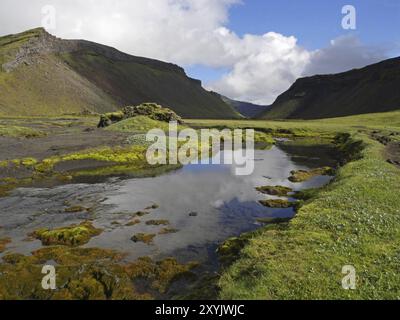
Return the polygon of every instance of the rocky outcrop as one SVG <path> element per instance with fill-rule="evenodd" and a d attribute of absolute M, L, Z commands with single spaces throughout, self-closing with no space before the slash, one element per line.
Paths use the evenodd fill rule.
<path fill-rule="evenodd" d="M 87 50 L 103 56 L 114 61 L 120 61 L 141 63 L 146 64 L 156 69 L 163 71 L 168 71 L 177 72 L 183 75 L 185 75 L 184 69 L 174 64 L 162 62 L 160 61 L 146 58 L 133 56 L 122 52 L 114 48 L 84 40 L 66 40 L 58 38 L 50 34 L 43 28 L 34 29 L 35 36 L 31 37 L 26 43 L 21 46 L 14 59 L 2 65 L 3 71 L 10 72 L 22 64 L 29 65 L 40 61 L 40 56 L 42 55 L 54 53 L 60 54 L 72 52 L 76 52 L 82 50 Z"/>
<path fill-rule="evenodd" d="M 122 109 L 122 111 L 112 113 L 108 113 L 101 115 L 100 120 L 98 127 L 101 128 L 107 127 L 115 123 L 120 121 L 138 116 L 146 116 L 154 120 L 165 122 L 170 122 L 174 121 L 179 124 L 183 124 L 182 118 L 173 111 L 171 109 L 165 108 L 155 103 L 146 103 L 136 106 L 128 106 Z"/>

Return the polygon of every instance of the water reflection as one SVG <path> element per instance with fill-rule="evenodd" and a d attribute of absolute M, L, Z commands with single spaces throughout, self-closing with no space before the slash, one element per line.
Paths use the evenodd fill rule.
<path fill-rule="evenodd" d="M 0 237 L 10 237 L 14 240 L 7 249 L 15 252 L 28 253 L 40 247 L 40 241 L 25 241 L 27 234 L 38 228 L 45 227 L 53 228 L 78 223 L 84 219 L 93 219 L 96 226 L 104 227 L 105 231 L 99 236 L 91 240 L 86 246 L 109 248 L 127 252 L 129 259 L 135 259 L 141 256 L 149 255 L 157 258 L 174 255 L 183 261 L 188 260 L 204 261 L 212 258 L 215 246 L 223 240 L 258 227 L 256 219 L 262 217 L 291 217 L 294 213 L 292 209 L 272 209 L 264 207 L 257 202 L 268 197 L 257 192 L 254 187 L 269 185 L 281 185 L 290 187 L 296 190 L 321 186 L 329 181 L 330 177 L 317 177 L 305 183 L 299 184 L 290 183 L 287 178 L 292 170 L 311 168 L 307 162 L 295 162 L 292 155 L 278 147 L 274 147 L 270 150 L 255 150 L 255 170 L 250 176 L 236 176 L 234 165 L 188 165 L 177 171 L 157 177 L 124 180 L 111 179 L 105 183 L 71 185 L 42 189 L 34 188 L 17 190 L 9 197 L 0 199 L 1 226 Z M 158 234 L 163 226 L 149 226 L 144 223 L 151 219 L 168 219 L 171 227 L 180 231 L 172 234 Z M 65 212 L 65 202 L 78 202 L 84 206 L 93 208 L 92 212 L 72 214 Z M 141 223 L 131 227 L 125 226 L 132 218 L 133 213 L 143 210 L 153 204 L 160 205 L 157 209 L 149 210 L 149 214 L 141 218 Z M 146 233 L 157 234 L 153 245 L 132 242 L 130 238 L 137 233 Z M 316 167 L 328 164 L 323 152 L 319 152 L 319 157 L 313 156 L 311 167 Z"/>

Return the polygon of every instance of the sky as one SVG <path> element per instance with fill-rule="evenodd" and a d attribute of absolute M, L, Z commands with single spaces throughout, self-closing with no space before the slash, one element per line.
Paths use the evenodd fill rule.
<path fill-rule="evenodd" d="M 189 76 L 202 80 L 204 88 L 218 92 L 234 99 L 268 105 L 292 85 L 297 78 L 311 75 L 335 73 L 365 66 L 391 57 L 400 56 L 400 0 L 278 0 L 57 0 L 0 0 L 0 35 L 15 33 L 43 25 L 51 33 L 59 37 L 70 39 L 85 39 L 112 46 L 130 54 L 149 57 L 178 64 L 184 67 Z M 341 12 L 345 5 L 351 5 L 353 11 Z M 353 29 L 345 29 L 342 24 L 343 19 Z"/>

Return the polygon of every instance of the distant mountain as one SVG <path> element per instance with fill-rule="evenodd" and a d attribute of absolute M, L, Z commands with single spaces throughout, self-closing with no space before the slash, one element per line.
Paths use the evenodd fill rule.
<path fill-rule="evenodd" d="M 232 107 L 238 112 L 246 118 L 254 118 L 260 115 L 270 109 L 270 106 L 260 105 L 255 104 L 247 102 L 240 101 L 234 100 L 231 99 L 222 95 L 221 94 L 221 98 L 224 102 Z"/>
<path fill-rule="evenodd" d="M 400 57 L 398 58 L 390 59 L 364 68 L 333 75 L 320 75 L 299 79 L 292 85 L 290 89 L 278 97 L 269 110 L 263 113 L 259 118 L 266 119 L 315 119 L 336 117 L 361 114 L 391 111 L 400 109 Z"/>
<path fill-rule="evenodd" d="M 0 37 L 0 115 L 56 115 L 68 113 L 91 112 L 102 113 L 119 109 L 126 105 L 135 105 L 145 102 L 154 102 L 170 108 L 184 118 L 240 118 L 237 112 L 217 95 L 203 89 L 200 81 L 189 78 L 179 66 L 155 60 L 128 55 L 110 47 L 82 40 L 62 40 L 51 35 L 41 28 L 37 28 L 15 35 Z"/>

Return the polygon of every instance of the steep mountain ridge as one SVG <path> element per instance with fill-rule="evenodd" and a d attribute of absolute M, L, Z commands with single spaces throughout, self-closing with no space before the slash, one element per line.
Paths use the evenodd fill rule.
<path fill-rule="evenodd" d="M 37 28 L 15 35 L 0 37 L 0 115 L 54 115 L 87 111 L 101 113 L 118 109 L 124 105 L 134 105 L 146 102 L 155 102 L 170 108 L 183 117 L 202 118 L 238 118 L 239 116 L 233 108 L 222 101 L 216 94 L 206 91 L 199 80 L 189 78 L 183 68 L 173 64 L 147 58 L 132 56 L 110 47 L 83 40 L 65 40 L 54 37 L 41 28 Z"/>
<path fill-rule="evenodd" d="M 269 110 L 263 113 L 259 118 L 264 119 L 315 119 L 339 117 L 359 114 L 374 113 L 392 111 L 400 109 L 400 57 L 383 61 L 363 68 L 332 75 L 319 75 L 298 79 L 288 90 L 278 97 Z"/>

